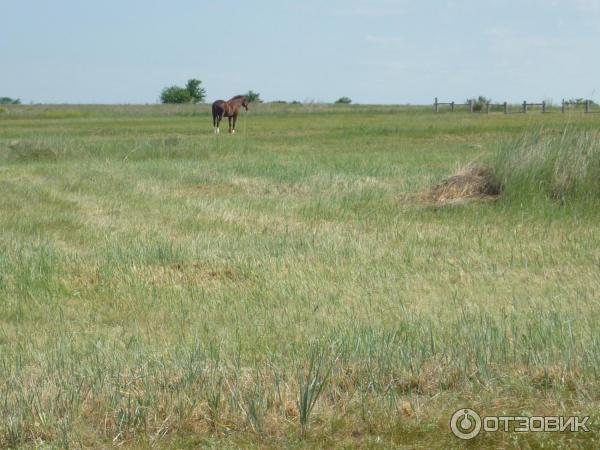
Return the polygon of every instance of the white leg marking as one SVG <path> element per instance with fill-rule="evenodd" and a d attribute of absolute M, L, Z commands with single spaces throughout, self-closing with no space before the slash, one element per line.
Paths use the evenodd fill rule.
<path fill-rule="evenodd" d="M 232 134 L 235 134 L 235 130 L 232 130 Z"/>

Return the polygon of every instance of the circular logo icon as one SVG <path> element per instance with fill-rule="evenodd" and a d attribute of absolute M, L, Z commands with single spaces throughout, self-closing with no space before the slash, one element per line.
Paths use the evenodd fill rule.
<path fill-rule="evenodd" d="M 481 418 L 474 410 L 466 408 L 468 409 L 461 409 L 456 411 L 453 415 L 450 422 L 450 428 L 454 435 L 461 439 L 466 440 L 472 439 L 478 435 L 481 429 Z"/>

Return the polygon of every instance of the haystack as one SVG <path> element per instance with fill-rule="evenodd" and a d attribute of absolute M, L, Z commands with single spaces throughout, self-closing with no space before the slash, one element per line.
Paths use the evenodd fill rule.
<path fill-rule="evenodd" d="M 455 175 L 444 180 L 425 192 L 421 196 L 422 200 L 439 204 L 443 204 L 460 202 L 472 199 L 488 199 L 492 200 L 497 198 L 501 192 L 501 184 L 497 181 L 491 168 L 483 166 L 468 166 Z"/>

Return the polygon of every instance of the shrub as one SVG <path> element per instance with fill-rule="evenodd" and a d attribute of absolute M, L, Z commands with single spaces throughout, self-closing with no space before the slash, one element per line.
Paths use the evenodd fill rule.
<path fill-rule="evenodd" d="M 493 101 L 492 100 L 483 96 L 480 96 L 476 98 L 475 97 L 467 99 L 465 103 L 469 104 L 472 100 L 474 105 L 473 108 L 474 111 L 482 111 L 486 105 L 487 103 L 491 103 Z"/>
<path fill-rule="evenodd" d="M 187 89 L 175 85 L 168 87 L 164 88 L 160 95 L 160 99 L 162 103 L 188 103 L 192 101 L 192 97 Z"/>
<path fill-rule="evenodd" d="M 346 97 L 344 96 L 335 101 L 335 104 L 349 104 L 353 101 L 348 97 Z"/>
<path fill-rule="evenodd" d="M 163 89 L 160 96 L 160 101 L 163 103 L 197 103 L 203 101 L 206 96 L 206 90 L 201 87 L 201 81 L 196 79 L 189 79 L 184 87 L 174 85 Z"/>
<path fill-rule="evenodd" d="M 586 103 L 586 99 L 582 98 L 572 98 L 570 99 L 565 101 L 566 106 L 567 105 L 574 105 L 576 109 L 577 108 L 578 108 Z M 588 100 L 590 103 L 590 105 L 596 105 L 596 102 L 592 100 Z"/>

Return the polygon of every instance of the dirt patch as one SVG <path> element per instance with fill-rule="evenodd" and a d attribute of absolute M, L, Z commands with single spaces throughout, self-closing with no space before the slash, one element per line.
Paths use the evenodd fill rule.
<path fill-rule="evenodd" d="M 191 186 L 187 186 L 182 189 L 187 190 L 191 190 L 198 193 L 209 195 L 222 195 L 233 194 L 242 192 L 242 189 L 235 185 L 230 183 L 225 184 L 196 184 Z"/>
<path fill-rule="evenodd" d="M 197 184 L 184 187 L 183 190 L 192 190 L 193 192 L 210 195 L 216 194 L 217 195 L 236 194 L 259 195 L 285 195 L 290 194 L 303 193 L 308 190 L 306 186 L 297 184 L 273 183 L 263 180 L 248 178 L 237 178 L 228 183 L 212 184 Z"/>
<path fill-rule="evenodd" d="M 502 187 L 496 178 L 491 168 L 483 166 L 468 166 L 455 175 L 448 178 L 419 195 L 421 201 L 440 205 L 461 202 L 473 199 L 488 200 L 496 200 L 502 191 Z"/>
<path fill-rule="evenodd" d="M 232 281 L 241 279 L 241 276 L 232 268 L 228 267 L 216 269 L 212 269 L 200 263 L 193 263 L 187 266 L 180 263 L 178 263 L 171 266 L 172 270 L 182 273 L 190 272 L 190 268 L 194 272 L 205 278 L 212 279 L 230 280 Z"/>
<path fill-rule="evenodd" d="M 243 282 L 246 278 L 232 267 L 221 267 L 215 268 L 199 263 L 183 264 L 185 263 L 177 263 L 167 266 L 148 266 L 137 268 L 134 271 L 150 284 L 155 285 L 181 285 L 185 284 L 206 285 Z"/>

